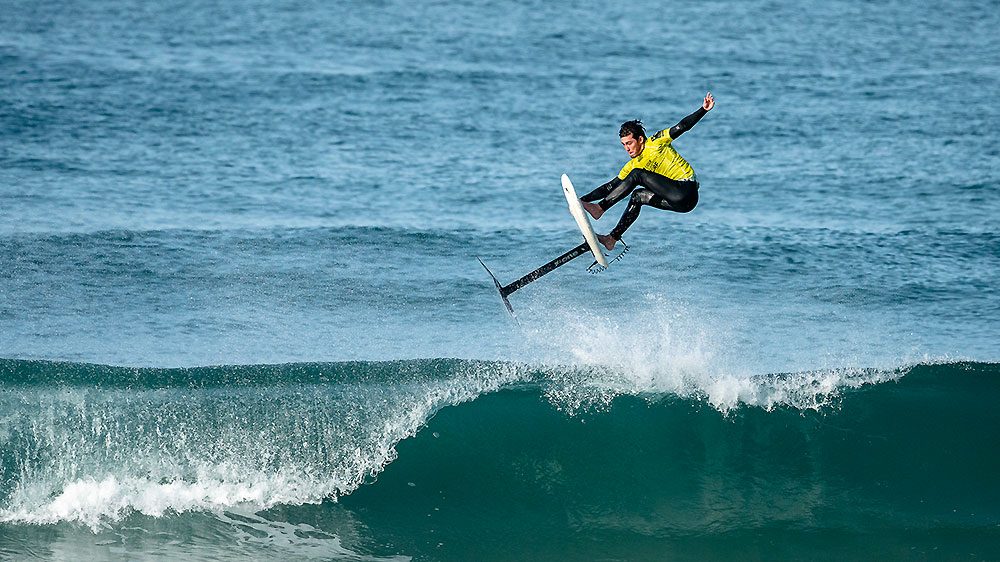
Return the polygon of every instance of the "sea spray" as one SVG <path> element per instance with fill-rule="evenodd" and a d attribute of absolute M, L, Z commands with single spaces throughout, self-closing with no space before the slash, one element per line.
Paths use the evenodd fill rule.
<path fill-rule="evenodd" d="M 900 368 L 917 362 L 896 363 L 891 367 L 844 366 L 820 368 L 800 363 L 801 370 L 780 374 L 758 371 L 762 361 L 734 339 L 733 319 L 704 318 L 681 300 L 648 293 L 640 305 L 613 315 L 596 313 L 570 302 L 557 302 L 549 309 L 533 311 L 534 315 L 520 322 L 520 334 L 538 359 L 548 365 L 550 384 L 546 393 L 553 402 L 570 412 L 607 405 L 618 395 L 642 395 L 654 399 L 665 396 L 703 400 L 719 411 L 728 412 L 743 406 L 757 406 L 768 410 L 782 406 L 814 410 L 832 402 L 841 389 L 882 382 L 900 376 Z"/>

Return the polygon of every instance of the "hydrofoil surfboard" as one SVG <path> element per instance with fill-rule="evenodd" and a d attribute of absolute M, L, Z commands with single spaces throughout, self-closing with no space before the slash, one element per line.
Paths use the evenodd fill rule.
<path fill-rule="evenodd" d="M 513 309 L 509 301 L 508 296 L 519 289 L 563 265 L 584 254 L 590 253 L 597 259 L 586 269 L 592 273 L 599 273 L 605 270 L 610 264 L 621 259 L 630 248 L 622 241 L 623 249 L 617 256 L 609 261 L 598 241 L 588 216 L 576 194 L 574 187 L 567 175 L 563 174 L 561 179 L 563 190 L 570 212 L 573 217 L 580 232 L 584 237 L 584 242 L 556 258 L 507 285 L 503 285 L 481 259 L 478 260 L 492 278 L 504 304 L 509 313 L 513 315 Z"/>

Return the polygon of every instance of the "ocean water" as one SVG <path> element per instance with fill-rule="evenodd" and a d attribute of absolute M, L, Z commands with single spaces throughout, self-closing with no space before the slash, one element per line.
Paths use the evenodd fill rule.
<path fill-rule="evenodd" d="M 0 560 L 645 560 L 1000 559 L 1000 417 L 992 399 L 1000 393 L 1000 120 L 1000 11 L 994 3 L 736 1 L 664 3 L 552 2 L 86 1 L 41 3 L 0 1 Z M 699 173 L 701 202 L 689 215 L 646 208 L 625 237 L 632 250 L 605 273 L 589 275 L 582 257 L 510 296 L 518 318 L 508 316 L 478 257 L 507 283 L 580 243 L 558 185 L 565 172 L 583 193 L 613 176 L 627 158 L 616 137 L 620 122 L 640 117 L 651 131 L 672 126 L 712 90 L 718 106 L 675 144 Z M 624 208 L 620 204 L 594 225 L 607 233 Z"/>

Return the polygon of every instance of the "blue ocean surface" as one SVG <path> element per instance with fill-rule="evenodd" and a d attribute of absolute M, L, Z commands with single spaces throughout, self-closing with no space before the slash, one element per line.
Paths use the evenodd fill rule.
<path fill-rule="evenodd" d="M 1000 12 L 994 2 L 722 0 L 718 2 L 302 1 L 212 3 L 203 0 L 22 2 L 0 0 L 0 560 L 687 560 L 1000 559 L 1000 413 L 1000 147 Z M 507 284 L 581 242 L 558 185 L 565 172 L 583 194 L 614 176 L 628 158 L 617 139 L 620 122 L 639 117 L 651 132 L 671 126 L 697 108 L 710 90 L 717 106 L 674 144 L 698 174 L 700 204 L 687 215 L 646 208 L 624 238 L 632 250 L 603 274 L 590 275 L 586 255 L 510 295 L 517 319 L 509 317 L 479 257 Z M 608 233 L 625 207 L 622 202 L 594 225 Z"/>

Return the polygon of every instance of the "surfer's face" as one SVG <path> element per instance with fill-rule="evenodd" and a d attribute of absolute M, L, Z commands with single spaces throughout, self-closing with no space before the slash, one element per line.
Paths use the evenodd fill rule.
<path fill-rule="evenodd" d="M 634 158 L 643 152 L 645 138 L 641 137 L 637 139 L 635 136 L 631 134 L 620 138 L 620 139 L 623 146 L 630 158 Z"/>

